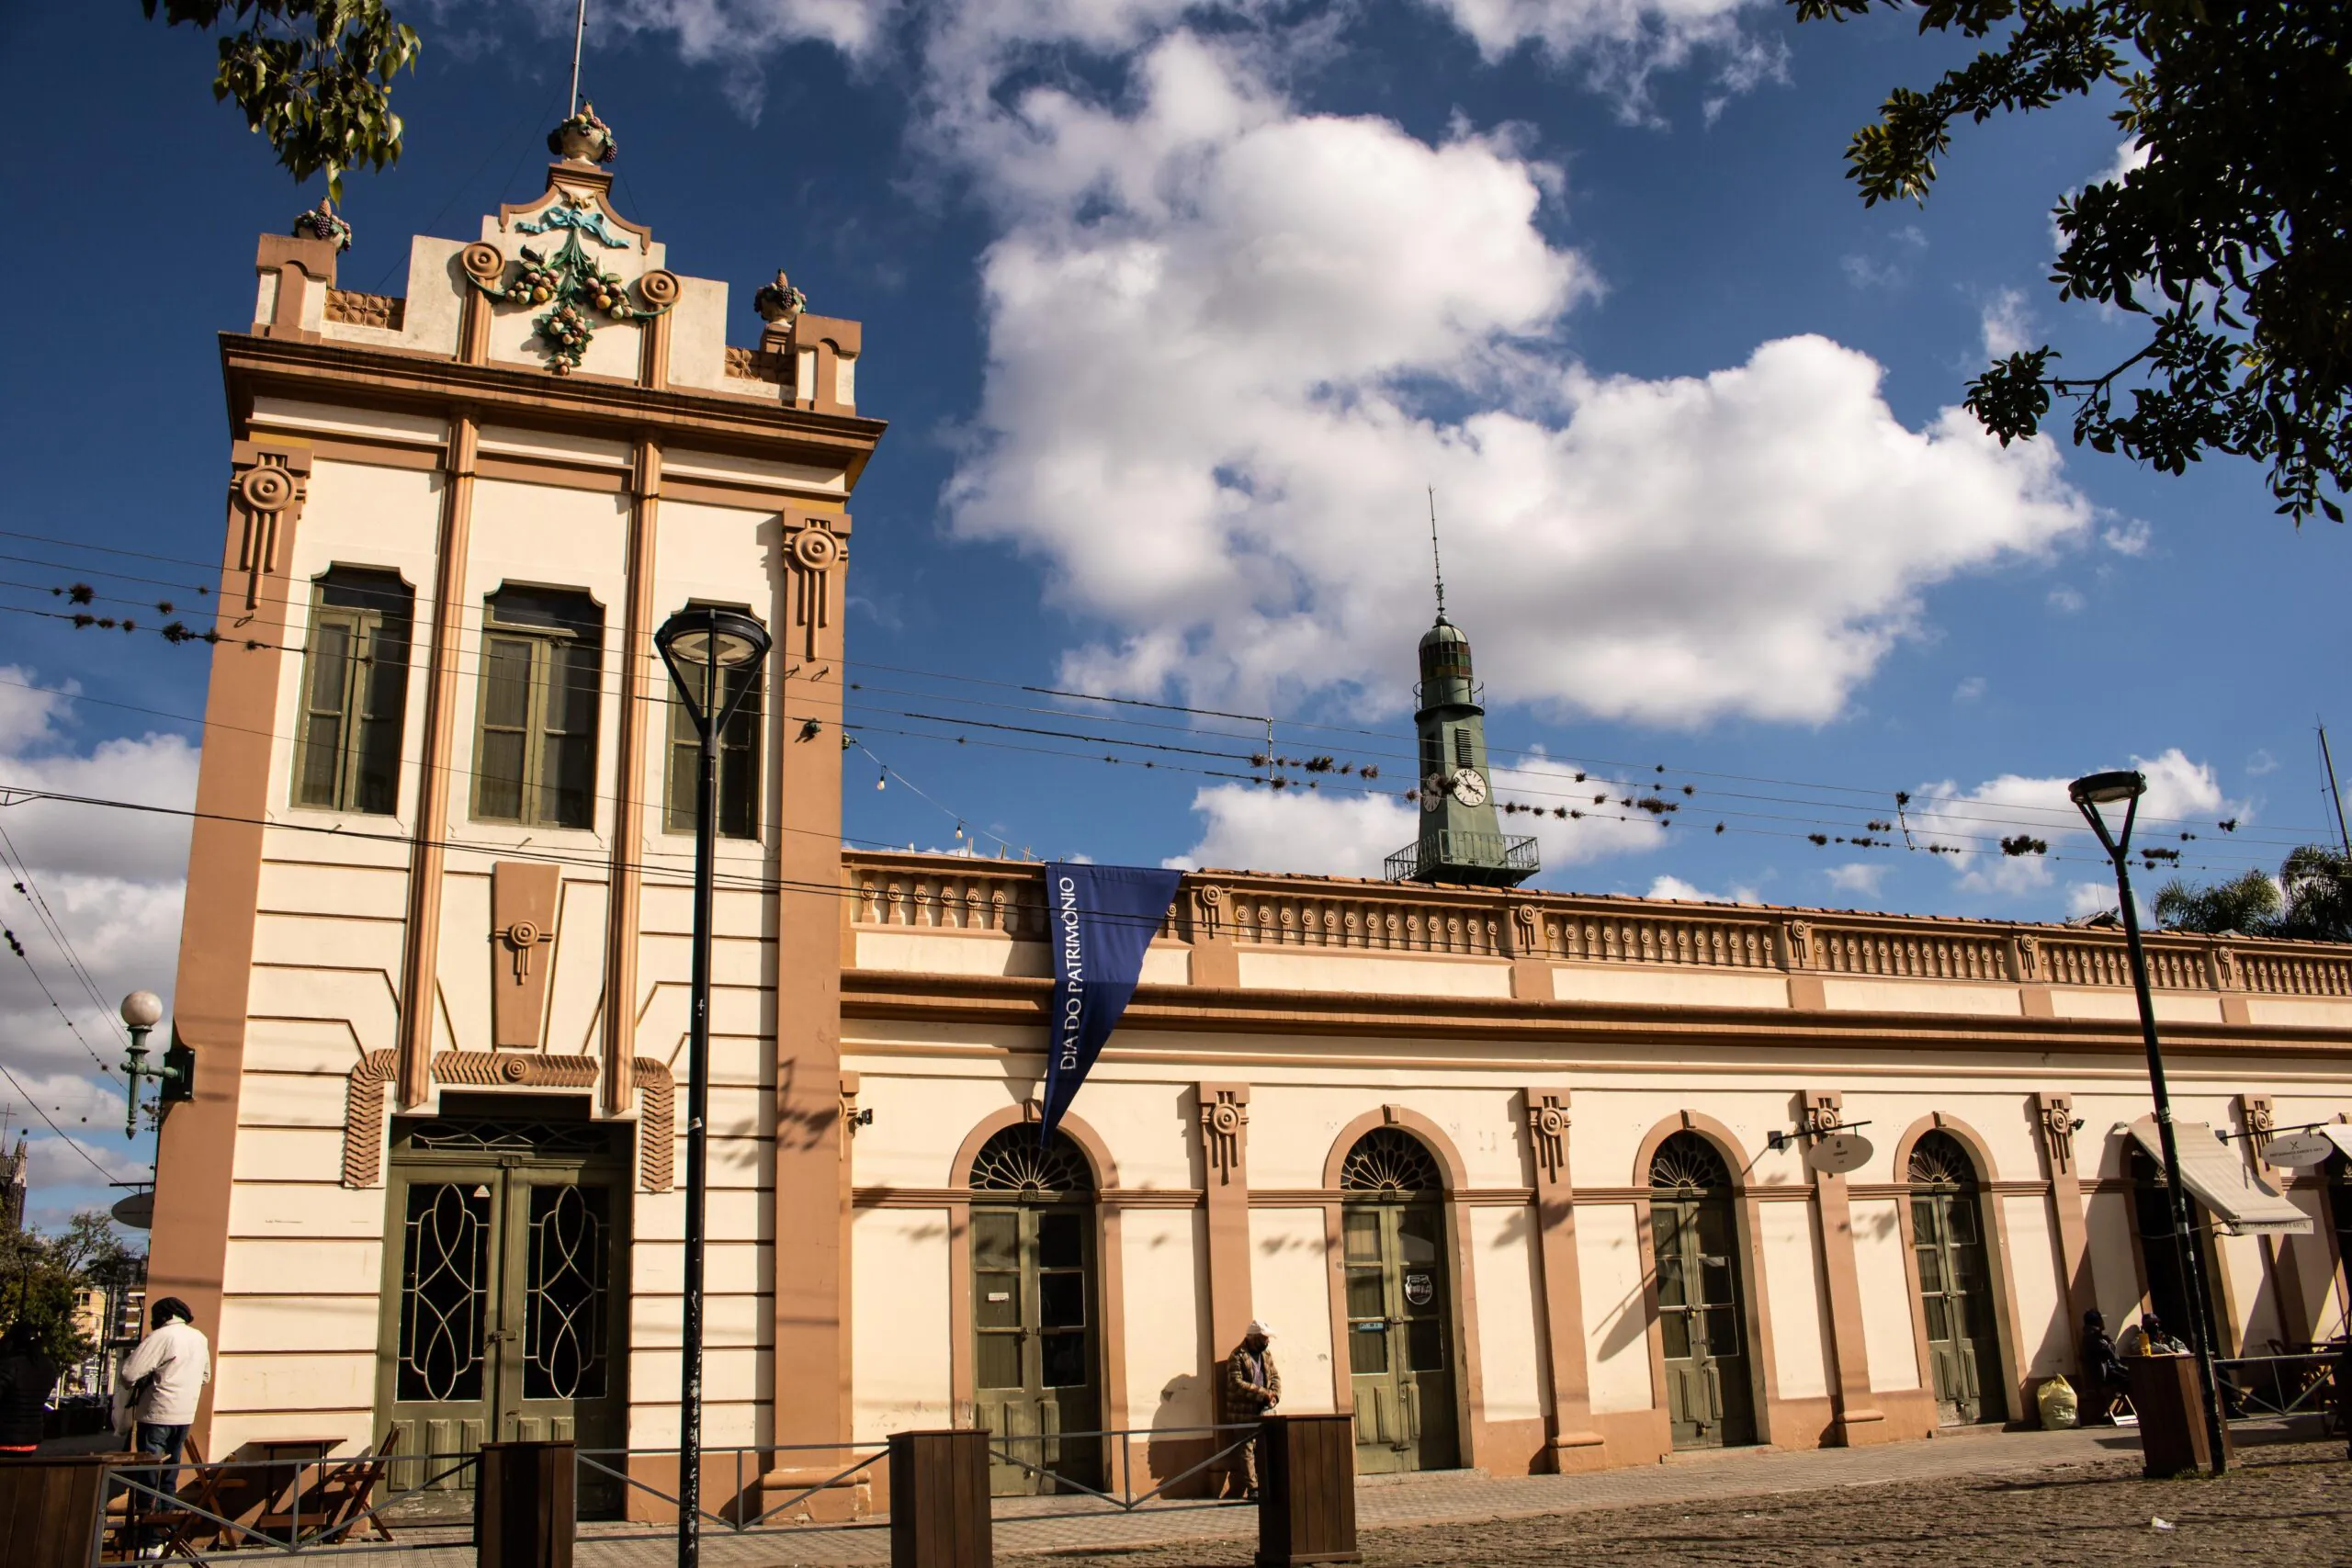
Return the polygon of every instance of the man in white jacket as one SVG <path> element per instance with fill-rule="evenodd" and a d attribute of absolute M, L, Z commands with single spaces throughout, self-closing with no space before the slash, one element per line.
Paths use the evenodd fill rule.
<path fill-rule="evenodd" d="M 178 1461 L 210 1370 L 207 1337 L 193 1325 L 191 1309 L 178 1297 L 166 1296 L 154 1303 L 151 1311 L 151 1330 L 120 1366 L 114 1398 L 115 1430 L 133 1436 L 136 1452 L 157 1462 L 159 1469 L 138 1477 L 142 1483 L 165 1495 L 176 1489 Z"/>

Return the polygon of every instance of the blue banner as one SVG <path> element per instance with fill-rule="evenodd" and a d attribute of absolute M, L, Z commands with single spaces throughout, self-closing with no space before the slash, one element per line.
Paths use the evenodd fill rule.
<path fill-rule="evenodd" d="M 1050 862 L 1046 865 L 1048 925 L 1055 984 L 1051 1005 L 1041 1137 L 1050 1138 L 1133 997 L 1146 951 L 1165 918 L 1182 879 L 1180 871 Z"/>

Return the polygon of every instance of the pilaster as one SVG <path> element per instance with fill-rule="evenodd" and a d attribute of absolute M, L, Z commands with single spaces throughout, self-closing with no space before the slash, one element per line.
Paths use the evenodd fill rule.
<path fill-rule="evenodd" d="M 1551 1393 L 1547 1438 L 1556 1470 L 1563 1473 L 1598 1470 L 1606 1464 L 1605 1438 L 1593 1428 L 1569 1151 L 1571 1123 L 1569 1089 L 1564 1085 L 1530 1085 L 1524 1091 L 1537 1239 L 1541 1306 Z"/>
<path fill-rule="evenodd" d="M 1855 1447 L 1891 1440 L 1882 1410 L 1874 1404 L 1860 1307 L 1859 1282 L 1846 1175 L 1807 1165 L 1815 1190 L 1815 1217 L 1829 1295 L 1836 1393 L 1835 1434 L 1845 1446 Z M 1842 1096 L 1837 1092 L 1808 1090 L 1802 1097 L 1807 1143 L 1842 1121 Z"/>

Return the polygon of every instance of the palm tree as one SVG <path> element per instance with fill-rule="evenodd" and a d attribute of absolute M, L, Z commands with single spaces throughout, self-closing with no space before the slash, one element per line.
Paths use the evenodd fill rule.
<path fill-rule="evenodd" d="M 2326 846 L 2305 845 L 2292 851 L 2282 864 L 2279 876 L 2284 887 L 2286 910 L 2278 924 L 2278 934 L 2321 941 L 2352 941 L 2352 855 Z"/>
<path fill-rule="evenodd" d="M 2282 900 L 2279 886 L 2259 869 L 2250 869 L 2238 877 L 2218 885 L 2199 886 L 2177 878 L 2165 884 L 2156 894 L 2153 907 L 2158 925 L 2165 929 L 2210 934 L 2240 933 L 2251 935 L 2271 934 L 2280 918 Z"/>

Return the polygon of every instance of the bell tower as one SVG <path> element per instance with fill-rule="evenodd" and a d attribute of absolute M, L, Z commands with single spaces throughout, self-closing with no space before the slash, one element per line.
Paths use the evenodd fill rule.
<path fill-rule="evenodd" d="M 1506 837 L 1499 829 L 1484 731 L 1483 689 L 1475 679 L 1469 640 L 1446 616 L 1432 493 L 1431 534 L 1437 608 L 1435 622 L 1419 640 L 1416 720 L 1419 781 L 1416 791 L 1422 817 L 1416 843 L 1388 857 L 1385 872 L 1388 880 L 1513 887 L 1541 868 L 1533 837 Z"/>

